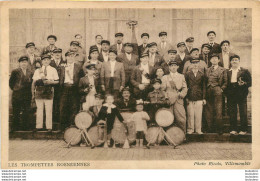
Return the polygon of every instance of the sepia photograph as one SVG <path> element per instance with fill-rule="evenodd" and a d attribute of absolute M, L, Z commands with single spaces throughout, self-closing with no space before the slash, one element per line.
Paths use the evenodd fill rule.
<path fill-rule="evenodd" d="M 228 6 L 224 8 L 179 8 L 172 6 L 155 8 L 110 6 L 100 8 L 90 7 L 57 7 L 48 8 L 25 7 L 19 8 L 7 8 L 8 34 L 7 59 L 2 60 L 8 74 L 5 83 L 9 90 L 6 94 L 8 105 L 4 105 L 7 112 L 5 123 L 8 129 L 4 130 L 8 144 L 6 162 L 19 163 L 18 167 L 51 168 L 77 166 L 81 167 L 110 168 L 108 164 L 97 166 L 96 162 L 116 161 L 113 167 L 117 167 L 117 161 L 137 161 L 142 164 L 148 161 L 192 161 L 190 166 L 233 166 L 240 168 L 250 166 L 254 154 L 252 148 L 253 143 L 252 86 L 253 74 L 252 70 L 253 8 L 232 8 Z M 135 163 L 124 167 L 139 168 Z M 156 162 L 146 168 L 155 168 Z M 140 166 L 145 169 L 146 165 Z"/>

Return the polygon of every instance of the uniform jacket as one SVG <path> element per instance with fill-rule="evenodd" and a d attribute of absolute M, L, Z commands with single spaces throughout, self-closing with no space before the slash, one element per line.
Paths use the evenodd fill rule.
<path fill-rule="evenodd" d="M 13 92 L 12 96 L 18 98 L 30 98 L 31 94 L 31 90 L 32 78 L 33 74 L 30 69 L 27 68 L 26 73 L 26 75 L 25 76 L 21 68 L 17 68 L 12 71 L 9 81 L 9 86 Z"/>
<path fill-rule="evenodd" d="M 134 98 L 130 97 L 129 102 L 128 100 L 127 105 L 125 102 L 123 98 L 121 98 L 115 103 L 117 107 L 121 110 L 123 109 L 127 111 L 134 111 L 136 106 L 136 100 Z"/>
<path fill-rule="evenodd" d="M 61 60 L 58 65 L 56 64 L 54 59 L 51 60 L 50 65 L 50 66 L 54 67 L 58 72 L 58 70 L 62 64 L 63 65 L 66 64 L 66 60 L 65 62 L 63 59 L 62 57 Z"/>
<path fill-rule="evenodd" d="M 191 49 L 190 48 L 190 52 L 186 46 L 185 53 L 186 55 L 190 55 L 190 53 Z"/>
<path fill-rule="evenodd" d="M 161 66 L 161 65 L 164 61 L 163 57 L 160 55 L 156 53 L 155 55 L 154 62 L 152 65 L 150 62 L 150 58 L 151 60 L 150 55 L 149 53 L 149 65 L 155 67 L 155 68 L 159 66 Z"/>
<path fill-rule="evenodd" d="M 161 104 L 166 103 L 165 93 L 161 90 L 153 90 L 153 91 L 148 93 L 148 99 L 150 102 L 150 103 L 154 104 L 156 103 Z"/>
<path fill-rule="evenodd" d="M 37 67 L 36 66 L 36 60 L 39 61 L 41 61 L 41 57 L 36 54 L 34 54 L 34 59 L 33 63 L 31 63 L 29 54 L 27 52 L 28 59 L 29 57 L 28 65 L 28 69 L 30 69 L 32 73 L 34 73 Z"/>
<path fill-rule="evenodd" d="M 214 71 L 218 71 L 216 72 L 218 75 L 218 85 L 215 86 L 219 86 L 224 92 L 227 86 L 227 74 L 226 70 L 222 67 L 218 66 L 218 68 Z M 210 73 L 213 69 L 213 65 L 212 67 L 208 68 L 206 72 L 206 76 L 207 78 L 206 77 L 207 88 L 209 85 L 208 86 L 208 81 L 210 74 Z"/>
<path fill-rule="evenodd" d="M 98 53 L 101 53 L 101 49 L 100 48 L 100 52 L 97 45 L 93 45 L 89 47 L 91 48 L 90 49 L 94 48 L 98 49 Z"/>
<path fill-rule="evenodd" d="M 217 54 L 221 53 L 222 50 L 221 49 L 220 45 L 218 43 L 214 42 L 213 46 L 209 54 L 217 53 Z M 208 42 L 208 44 L 209 44 L 209 43 Z"/>
<path fill-rule="evenodd" d="M 181 58 L 179 54 L 178 54 L 175 59 L 177 61 L 179 65 L 179 67 L 177 71 L 179 71 L 177 72 L 182 74 L 183 73 L 183 69 L 186 62 L 191 60 L 191 56 L 185 54 L 185 56 L 183 60 Z"/>
<path fill-rule="evenodd" d="M 125 53 L 124 46 L 122 42 L 122 47 L 121 52 L 117 52 L 117 55 L 120 55 L 121 53 Z M 117 50 L 117 44 L 115 44 L 111 46 L 110 49 Z"/>
<path fill-rule="evenodd" d="M 97 63 L 95 65 L 96 71 L 95 72 L 95 76 L 100 79 L 101 67 L 102 69 L 103 63 L 99 61 L 97 61 Z M 86 66 L 89 64 L 91 64 L 91 61 L 89 60 L 87 60 L 82 67 L 83 71 L 86 72 L 87 71 Z"/>
<path fill-rule="evenodd" d="M 142 44 L 138 46 L 138 52 L 139 58 L 142 54 L 142 53 L 146 51 L 147 53 L 148 51 L 148 49 L 147 44 L 145 48 L 144 48 L 143 44 Z"/>
<path fill-rule="evenodd" d="M 200 60 L 199 65 L 199 70 L 204 73 L 205 71 L 206 73 L 207 67 L 206 63 L 202 60 Z M 184 66 L 183 70 L 183 74 L 184 74 L 189 71 L 190 71 L 192 66 L 191 67 L 191 62 L 189 61 L 187 61 Z"/>
<path fill-rule="evenodd" d="M 251 87 L 252 83 L 252 80 L 250 72 L 249 73 L 248 69 L 247 69 L 240 67 L 240 71 L 239 69 L 237 76 L 237 80 L 239 80 L 241 78 L 242 81 L 246 82 L 246 84 L 242 86 L 238 86 L 237 84 L 237 88 L 235 90 L 230 87 L 231 83 L 232 71 L 230 70 L 227 71 L 227 79 L 228 79 L 227 83 L 227 87 L 226 92 L 227 96 L 237 95 L 239 97 L 246 97 L 248 94 L 248 88 Z"/>
<path fill-rule="evenodd" d="M 78 86 L 80 78 L 84 76 L 83 71 L 80 65 L 79 65 L 75 63 L 74 64 L 73 79 L 73 85 Z M 65 66 L 61 66 L 60 73 L 60 85 L 62 86 L 64 85 L 65 77 Z"/>
<path fill-rule="evenodd" d="M 57 46 L 54 45 L 52 49 L 50 45 L 49 45 L 45 47 L 44 47 L 42 52 L 42 56 L 44 54 L 50 54 L 52 56 L 54 48 L 55 49 L 57 49 Z"/>
<path fill-rule="evenodd" d="M 185 77 L 188 89 L 187 98 L 192 101 L 196 101 L 205 99 L 206 95 L 206 80 L 205 73 L 199 70 L 197 73 L 196 78 L 195 76 L 193 72 L 194 71 L 188 71 L 185 75 Z"/>
<path fill-rule="evenodd" d="M 161 47 L 161 43 L 160 41 L 157 45 L 159 46 L 157 46 L 159 55 L 165 59 L 167 59 L 168 54 L 168 50 L 173 49 L 173 46 L 168 42 L 166 42 L 166 47 L 164 48 Z"/>
<path fill-rule="evenodd" d="M 126 54 L 127 53 L 122 53 L 122 54 L 118 56 L 119 61 L 123 63 L 125 72 L 126 80 L 127 83 L 130 80 L 131 74 L 133 70 L 136 66 L 139 59 L 137 55 L 133 54 L 131 56 L 131 60 L 128 60 Z"/>
<path fill-rule="evenodd" d="M 119 62 L 116 61 L 114 71 L 114 80 L 115 78 L 114 84 L 114 88 L 115 90 L 119 90 L 120 88 L 120 86 L 125 86 L 125 74 L 124 67 L 123 63 Z M 102 67 L 101 70 L 101 85 L 105 85 L 105 88 L 109 88 L 109 82 L 111 75 L 111 65 L 109 60 L 108 62 L 104 62 Z"/>
<path fill-rule="evenodd" d="M 211 65 L 212 65 L 210 61 L 210 57 L 209 56 L 211 55 L 208 54 L 208 58 L 206 58 L 206 56 L 202 54 L 200 54 L 199 57 L 199 59 L 204 61 L 206 63 L 207 67 L 211 67 Z"/>
<path fill-rule="evenodd" d="M 224 67 L 223 60 L 223 55 L 221 52 L 219 55 L 220 59 L 219 66 Z M 234 55 L 236 54 L 230 52 L 229 54 L 229 58 Z M 230 62 L 229 60 L 229 69 L 231 67 Z"/>

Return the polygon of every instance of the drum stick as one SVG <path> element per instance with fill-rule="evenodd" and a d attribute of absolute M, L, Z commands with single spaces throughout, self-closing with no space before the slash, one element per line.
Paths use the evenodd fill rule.
<path fill-rule="evenodd" d="M 152 138 L 150 142 L 148 142 L 147 147 L 149 147 L 149 146 L 154 139 L 156 143 L 157 137 L 158 137 L 161 130 L 160 131 L 160 127 L 157 132 L 154 136 L 153 139 Z"/>
<path fill-rule="evenodd" d="M 87 132 L 84 128 L 83 131 L 85 132 L 86 136 L 89 141 L 91 145 L 91 146 L 95 146 L 94 145 Z"/>
<path fill-rule="evenodd" d="M 175 147 L 178 145 L 176 144 L 175 143 L 166 132 L 162 129 L 162 130 L 165 135 L 170 141 L 173 145 L 175 149 Z"/>
<path fill-rule="evenodd" d="M 86 142 L 87 145 L 89 145 L 89 143 L 85 135 L 84 136 L 84 132 L 85 131 L 81 130 L 81 133 L 83 137 Z"/>

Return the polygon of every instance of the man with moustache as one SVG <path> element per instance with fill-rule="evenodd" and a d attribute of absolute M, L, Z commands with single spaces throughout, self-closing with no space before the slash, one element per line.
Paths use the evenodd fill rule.
<path fill-rule="evenodd" d="M 112 45 L 110 48 L 110 49 L 115 50 L 117 51 L 117 55 L 121 55 L 119 54 L 126 52 L 124 51 L 123 42 L 124 34 L 119 32 L 120 33 L 117 33 L 115 34 L 116 44 Z"/>
<path fill-rule="evenodd" d="M 201 50 L 201 54 L 199 55 L 199 59 L 204 61 L 206 63 L 207 67 L 211 67 L 211 63 L 209 59 L 209 54 L 210 56 L 209 52 L 210 53 L 212 47 L 208 44 L 206 43 L 207 44 L 203 44 Z"/>
<path fill-rule="evenodd" d="M 138 45 L 138 52 L 139 58 L 142 54 L 143 53 L 147 53 L 148 49 L 148 45 L 149 37 L 150 37 L 148 33 L 142 33 L 141 37 L 142 41 L 142 43 L 139 47 Z"/>
<path fill-rule="evenodd" d="M 186 55 L 190 55 L 191 53 L 192 48 L 193 50 L 194 37 L 190 37 L 186 39 L 186 46 L 185 53 Z"/>
<path fill-rule="evenodd" d="M 99 53 L 98 60 L 101 62 L 108 62 L 109 57 L 110 43 L 108 40 L 102 40 L 101 43 L 101 52 Z"/>
<path fill-rule="evenodd" d="M 219 55 L 220 57 L 220 61 L 219 65 L 225 68 L 225 69 L 229 69 L 231 67 L 230 62 L 230 57 L 235 55 L 235 54 L 230 52 L 230 42 L 227 40 L 225 40 L 221 42 L 220 46 L 222 51 Z"/>

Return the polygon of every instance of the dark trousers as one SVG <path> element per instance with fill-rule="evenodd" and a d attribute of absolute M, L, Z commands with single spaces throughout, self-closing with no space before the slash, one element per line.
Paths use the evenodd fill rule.
<path fill-rule="evenodd" d="M 112 94 L 114 96 L 114 100 L 115 100 L 119 99 L 119 90 L 115 89 L 114 88 L 114 82 L 115 80 L 112 76 L 109 81 L 109 86 L 106 90 L 105 93 L 108 94 Z"/>
<path fill-rule="evenodd" d="M 234 92 L 234 95 L 230 96 L 228 96 L 228 106 L 230 118 L 230 121 L 231 131 L 239 131 L 237 127 L 237 109 L 239 108 L 240 122 L 241 127 L 240 131 L 247 131 L 248 126 L 247 115 L 247 97 L 237 97 Z M 237 107 L 238 105 L 238 108 Z"/>
<path fill-rule="evenodd" d="M 29 130 L 30 128 L 30 123 L 28 119 L 29 112 L 30 110 L 31 98 L 28 96 L 19 95 L 15 95 L 15 93 L 13 93 L 12 102 L 13 115 L 12 124 L 12 129 L 13 131 L 24 130 Z"/>
<path fill-rule="evenodd" d="M 57 122 L 57 123 L 59 122 L 60 114 L 60 101 L 61 93 L 59 85 L 55 85 L 54 87 L 54 91 L 53 104 L 53 122 Z"/>
<path fill-rule="evenodd" d="M 74 125 L 74 121 L 75 117 L 79 110 L 79 100 L 77 88 L 76 86 L 64 86 L 62 89 L 61 93 L 60 102 L 60 121 L 61 127 L 59 128 L 63 131 L 66 128 L 72 125 Z"/>
<path fill-rule="evenodd" d="M 223 127 L 222 114 L 222 92 L 220 87 L 218 86 L 216 87 L 209 87 L 207 91 L 207 97 L 206 101 L 207 101 L 205 108 L 205 118 L 207 122 L 208 128 L 208 132 L 222 132 Z"/>
<path fill-rule="evenodd" d="M 152 91 L 153 89 L 153 87 L 151 85 L 147 85 L 144 90 L 140 90 L 139 88 L 134 88 L 134 95 L 137 100 L 139 100 L 137 99 L 147 100 L 148 93 Z"/>

